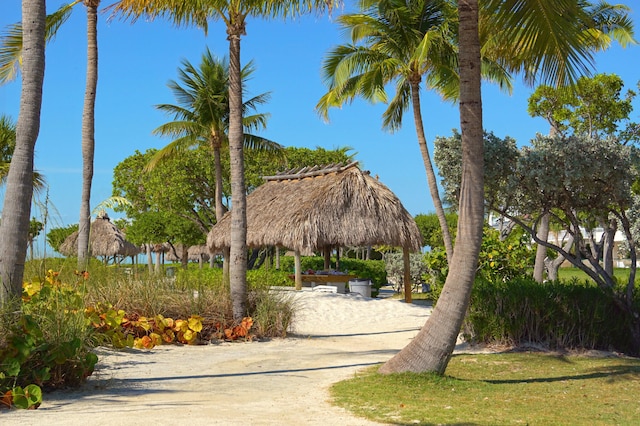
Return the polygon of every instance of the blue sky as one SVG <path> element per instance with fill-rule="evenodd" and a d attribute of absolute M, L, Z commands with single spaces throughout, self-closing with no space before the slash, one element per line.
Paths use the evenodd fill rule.
<path fill-rule="evenodd" d="M 328 16 L 307 16 L 293 21 L 249 19 L 241 51 L 242 64 L 253 59 L 257 70 L 249 84 L 251 95 L 272 91 L 272 100 L 261 110 L 272 115 L 263 136 L 287 146 L 336 148 L 346 146 L 352 147 L 363 169 L 369 170 L 393 191 L 412 215 L 433 211 L 411 115 L 406 113 L 402 131 L 390 134 L 381 129 L 381 116 L 385 105 L 373 105 L 360 101 L 330 112 L 331 123 L 324 123 L 313 109 L 325 90 L 320 73 L 323 58 L 332 47 L 344 41 L 336 24 Z M 108 19 L 106 14 L 100 14 L 98 23 L 99 73 L 96 108 L 96 144 L 92 207 L 111 195 L 112 169 L 135 151 L 161 147 L 170 141 L 150 135 L 151 131 L 168 119 L 153 105 L 176 102 L 165 83 L 175 78 L 182 59 L 198 64 L 206 46 L 218 57 L 228 53 L 225 29 L 220 23 L 211 23 L 207 37 L 198 29 L 178 29 L 161 20 L 150 22 L 140 20 L 134 24 Z M 50 209 L 49 228 L 78 222 L 81 187 L 81 125 L 85 78 L 86 44 L 86 11 L 80 4 L 47 49 L 45 79 L 40 134 L 36 146 L 35 167 L 45 175 L 50 187 L 49 198 L 58 212 Z M 546 133 L 549 127 L 544 120 L 527 115 L 527 100 L 534 88 L 523 86 L 518 79 L 511 96 L 487 84 L 483 89 L 484 127 L 501 137 L 509 135 L 524 145 L 538 132 Z M 623 49 L 616 45 L 612 49 L 596 56 L 596 72 L 620 74 L 628 88 L 635 89 L 640 77 L 640 47 L 633 46 Z M 450 136 L 451 129 L 459 127 L 457 106 L 442 102 L 438 95 L 422 92 L 424 124 L 430 146 L 436 136 Z M 21 82 L 16 81 L 0 87 L 0 111 L 17 120 Z M 0 30 L 21 19 L 20 1 L 3 2 L 0 18 Z M 640 122 L 640 101 L 636 99 L 631 119 Z M 50 14 L 65 1 L 49 0 L 46 5 Z M 636 26 L 640 25 L 639 10 L 631 13 Z M 627 0 L 619 3 L 637 7 L 636 1 Z M 103 6 L 111 4 L 112 0 L 103 0 Z"/>

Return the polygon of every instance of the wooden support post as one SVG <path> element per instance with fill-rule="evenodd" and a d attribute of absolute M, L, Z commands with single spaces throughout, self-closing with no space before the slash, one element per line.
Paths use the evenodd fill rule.
<path fill-rule="evenodd" d="M 326 246 L 323 248 L 324 264 L 324 270 L 327 271 L 331 269 L 331 246 Z"/>
<path fill-rule="evenodd" d="M 301 261 L 301 256 L 299 251 L 295 251 L 294 256 L 294 262 L 295 272 L 294 270 L 295 278 L 295 289 L 298 290 L 302 290 L 302 282 Z"/>
<path fill-rule="evenodd" d="M 410 259 L 410 254 L 407 248 L 403 248 L 404 277 L 404 283 L 405 303 L 412 303 L 412 284 L 411 280 Z"/>

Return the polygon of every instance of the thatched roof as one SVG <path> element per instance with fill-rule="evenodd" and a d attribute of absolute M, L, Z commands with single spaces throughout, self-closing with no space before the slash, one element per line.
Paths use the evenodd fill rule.
<path fill-rule="evenodd" d="M 90 251 L 93 256 L 113 256 L 117 255 L 128 256 L 136 256 L 141 250 L 132 243 L 125 240 L 125 234 L 111 222 L 106 214 L 102 214 L 91 223 L 90 236 Z M 57 251 L 66 256 L 72 256 L 77 255 L 77 246 L 78 230 L 66 238 Z"/>
<path fill-rule="evenodd" d="M 299 251 L 305 255 L 329 246 L 356 246 L 389 245 L 417 251 L 421 248 L 421 235 L 413 218 L 402 205 L 399 199 L 383 184 L 358 168 L 356 162 L 345 166 L 337 165 L 288 172 L 265 178 L 266 182 L 247 197 L 247 243 L 248 247 L 279 246 Z M 230 245 L 230 234 L 231 212 L 228 212 L 209 232 L 207 242 L 210 251 L 215 252 Z"/>
<path fill-rule="evenodd" d="M 202 260 L 207 261 L 210 259 L 210 255 L 206 245 L 198 245 L 194 246 L 190 246 L 187 251 L 188 255 L 188 260 L 193 261 L 198 261 Z M 177 259 L 175 255 L 173 250 L 168 250 L 165 256 L 166 260 L 171 262 L 180 261 L 182 254 L 182 246 L 175 246 L 175 251 L 178 257 Z"/>

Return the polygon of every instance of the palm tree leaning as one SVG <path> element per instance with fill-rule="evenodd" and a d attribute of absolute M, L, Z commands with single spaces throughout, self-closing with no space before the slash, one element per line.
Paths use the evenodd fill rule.
<path fill-rule="evenodd" d="M 22 84 L 19 115 L 16 131 L 16 146 L 8 173 L 0 233 L 0 304 L 19 298 L 22 292 L 22 283 L 29 233 L 31 202 L 33 190 L 33 165 L 35 144 L 39 131 L 45 59 L 45 31 L 46 9 L 45 0 L 22 0 L 22 19 L 24 30 L 22 64 Z"/>
<path fill-rule="evenodd" d="M 182 63 L 182 67 L 178 70 L 180 82 L 170 81 L 168 85 L 179 105 L 164 104 L 155 107 L 174 117 L 174 121 L 163 124 L 152 132 L 156 135 L 175 138 L 172 142 L 157 152 L 150 160 L 145 170 L 151 170 L 161 161 L 178 155 L 185 150 L 204 145 L 210 148 L 214 157 L 215 179 L 215 202 L 216 220 L 220 220 L 227 210 L 223 203 L 221 150 L 228 145 L 229 105 L 229 68 L 227 60 L 215 58 L 207 48 L 197 68 L 185 59 Z M 249 99 L 243 103 L 243 119 L 245 148 L 273 152 L 281 152 L 282 146 L 272 141 L 250 133 L 253 130 L 265 129 L 268 114 L 245 115 L 248 111 L 252 111 L 269 100 L 269 93 L 264 93 Z M 241 70 L 243 85 L 248 80 L 255 70 L 251 62 Z M 228 251 L 224 252 L 224 279 L 228 282 Z"/>
<path fill-rule="evenodd" d="M 330 90 L 321 99 L 316 108 L 327 120 L 329 107 L 339 107 L 359 96 L 373 102 L 387 102 L 386 86 L 395 82 L 395 95 L 383 115 L 383 127 L 393 132 L 401 127 L 403 114 L 411 104 L 418 141 L 426 172 L 429 189 L 440 225 L 449 263 L 453 254 L 453 245 L 441 200 L 424 130 L 420 99 L 421 84 L 424 78 L 427 88 L 437 91 L 445 100 L 455 102 L 459 95 L 458 56 L 456 41 L 457 10 L 451 0 L 413 0 L 409 1 L 387 0 L 359 0 L 359 6 L 362 12 L 340 16 L 337 20 L 344 30 L 350 30 L 351 44 L 335 47 L 324 62 L 323 73 Z M 496 63 L 483 60 L 483 76 L 510 91 L 510 76 Z"/>
<path fill-rule="evenodd" d="M 223 21 L 226 27 L 227 39 L 229 43 L 229 129 L 228 133 L 231 174 L 231 206 L 230 288 L 234 319 L 239 320 L 246 315 L 248 294 L 246 277 L 247 265 L 247 249 L 246 188 L 244 175 L 242 109 L 243 109 L 240 53 L 241 37 L 246 35 L 246 18 L 250 16 L 261 18 L 268 18 L 296 16 L 316 9 L 321 10 L 330 9 L 339 2 L 332 0 L 307 0 L 303 1 L 287 0 L 214 0 L 193 1 L 185 0 L 120 0 L 112 9 L 126 18 L 136 19 L 141 16 L 153 17 L 167 17 L 177 25 L 195 25 L 207 31 L 209 19 Z"/>
<path fill-rule="evenodd" d="M 483 209 L 483 174 L 482 109 L 480 85 L 480 49 L 478 0 L 459 0 L 459 6 L 460 119 L 462 136 L 462 179 L 460 196 L 458 229 L 452 262 L 438 303 L 425 325 L 410 343 L 380 368 L 381 374 L 406 371 L 420 372 L 429 371 L 443 374 L 453 351 L 468 306 L 477 264 L 477 258 L 482 239 Z M 561 2 L 543 2 L 528 0 L 507 3 L 500 0 L 488 0 L 484 6 L 496 34 L 506 41 L 504 60 L 510 69 L 524 70 L 525 78 L 539 76 L 544 80 L 568 84 L 575 80 L 580 71 L 587 71 L 593 62 L 591 46 L 596 44 L 596 32 L 584 31 L 584 25 L 589 23 L 589 4 L 581 1 Z"/>

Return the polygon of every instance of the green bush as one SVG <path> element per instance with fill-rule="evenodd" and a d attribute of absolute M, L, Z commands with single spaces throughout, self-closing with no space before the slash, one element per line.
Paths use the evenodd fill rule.
<path fill-rule="evenodd" d="M 502 281 L 490 282 L 484 279 L 477 279 L 472 291 L 471 302 L 463 329 L 466 339 L 475 342 L 519 345 L 535 343 L 554 349 L 563 348 L 576 348 L 609 350 L 613 348 L 625 352 L 631 347 L 624 316 L 620 314 L 611 297 L 589 281 L 553 282 L 540 284 L 527 277 L 520 277 L 507 282 Z"/>
<path fill-rule="evenodd" d="M 4 393 L 8 390 L 18 387 L 24 391 L 30 389 L 29 385 L 35 385 L 47 389 L 64 388 L 80 385 L 92 373 L 98 357 L 91 352 L 97 341 L 92 329 L 88 324 L 84 315 L 83 289 L 81 279 L 74 285 L 64 284 L 57 279 L 57 274 L 50 271 L 44 280 L 25 283 L 21 309 L 10 309 L 10 303 L 2 307 L 0 331 L 4 337 L 0 342 L 0 392 Z M 28 390 L 22 401 L 30 396 Z"/>

